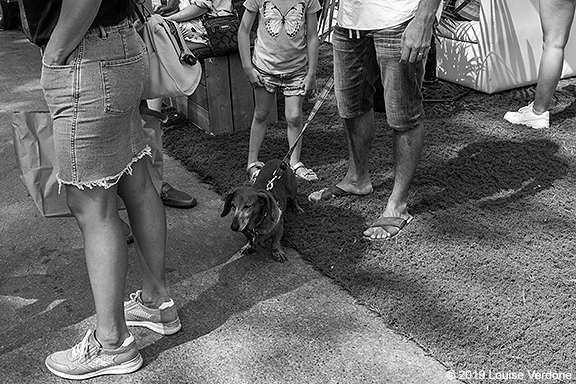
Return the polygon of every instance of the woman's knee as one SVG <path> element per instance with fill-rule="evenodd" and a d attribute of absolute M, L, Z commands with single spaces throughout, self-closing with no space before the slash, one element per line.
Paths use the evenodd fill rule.
<path fill-rule="evenodd" d="M 118 194 L 125 200 L 133 200 L 144 195 L 146 191 L 154 189 L 156 191 L 148 169 L 149 158 L 145 157 L 132 164 L 132 173 L 123 175 L 118 184 Z"/>
<path fill-rule="evenodd" d="M 80 224 L 87 221 L 97 221 L 112 214 L 116 214 L 118 205 L 117 191 L 115 187 L 105 189 L 101 187 L 87 188 L 82 189 L 72 186 L 66 186 L 67 202 L 69 208 L 74 217 L 78 220 Z"/>

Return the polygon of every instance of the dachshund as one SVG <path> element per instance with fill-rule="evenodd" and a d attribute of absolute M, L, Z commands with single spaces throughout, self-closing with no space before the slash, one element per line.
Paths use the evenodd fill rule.
<path fill-rule="evenodd" d="M 279 159 L 268 161 L 260 171 L 256 180 L 251 187 L 241 187 L 226 196 L 224 206 L 221 216 L 225 218 L 234 207 L 234 215 L 230 228 L 234 231 L 241 232 L 247 237 L 248 242 L 240 251 L 241 256 L 255 251 L 257 245 L 271 250 L 272 258 L 280 263 L 287 260 L 286 255 L 281 246 L 280 241 L 283 235 L 285 215 L 287 208 L 293 211 L 300 212 L 304 211 L 298 205 L 296 200 L 297 184 L 295 176 L 289 165 Z M 273 181 L 273 187 L 268 191 L 268 183 L 272 180 L 277 169 L 281 172 L 281 176 Z"/>

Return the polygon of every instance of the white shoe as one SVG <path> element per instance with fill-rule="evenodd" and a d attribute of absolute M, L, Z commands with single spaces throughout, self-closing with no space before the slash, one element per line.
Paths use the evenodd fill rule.
<path fill-rule="evenodd" d="M 522 124 L 534 128 L 549 128 L 549 110 L 541 114 L 536 114 L 533 109 L 533 101 L 529 105 L 521 108 L 516 112 L 507 112 L 504 117 L 504 119 L 514 124 Z"/>
<path fill-rule="evenodd" d="M 181 322 L 178 315 L 176 307 L 173 300 L 165 302 L 157 309 L 149 308 L 144 305 L 142 301 L 142 290 L 136 292 L 129 295 L 131 300 L 124 302 L 124 308 L 126 323 L 129 326 L 138 326 L 145 327 L 163 335 L 171 335 L 177 332 L 181 329 Z"/>
<path fill-rule="evenodd" d="M 127 374 L 138 370 L 143 364 L 143 359 L 137 347 L 133 336 L 130 334 L 120 347 L 113 349 L 106 349 L 95 339 L 95 331 L 89 330 L 81 342 L 70 349 L 53 353 L 46 359 L 45 363 L 48 369 L 57 376 L 72 380 L 82 380 L 91 378 L 102 375 L 121 374 Z"/>

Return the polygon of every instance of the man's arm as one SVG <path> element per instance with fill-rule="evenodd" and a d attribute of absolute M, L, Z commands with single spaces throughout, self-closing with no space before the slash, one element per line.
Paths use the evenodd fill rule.
<path fill-rule="evenodd" d="M 415 16 L 409 24 L 404 32 L 402 40 L 402 52 L 401 61 L 405 61 L 414 62 L 418 60 L 426 59 L 430 47 L 435 19 L 437 11 L 443 0 L 420 0 Z"/>
<path fill-rule="evenodd" d="M 168 19 L 178 22 L 188 21 L 193 19 L 198 18 L 203 15 L 209 11 L 209 9 L 199 7 L 195 4 L 190 4 L 192 5 L 186 7 L 179 11 L 169 16 L 164 16 Z"/>
<path fill-rule="evenodd" d="M 179 0 L 162 0 L 161 5 L 157 6 L 153 9 L 153 12 L 159 14 L 163 16 L 167 16 L 172 14 L 178 11 L 179 9 Z"/>

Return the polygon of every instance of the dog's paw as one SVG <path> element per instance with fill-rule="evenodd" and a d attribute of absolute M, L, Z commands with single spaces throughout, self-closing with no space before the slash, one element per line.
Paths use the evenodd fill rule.
<path fill-rule="evenodd" d="M 282 250 L 272 250 L 271 255 L 274 260 L 278 262 L 283 262 L 287 261 L 287 258 L 285 252 Z"/>

